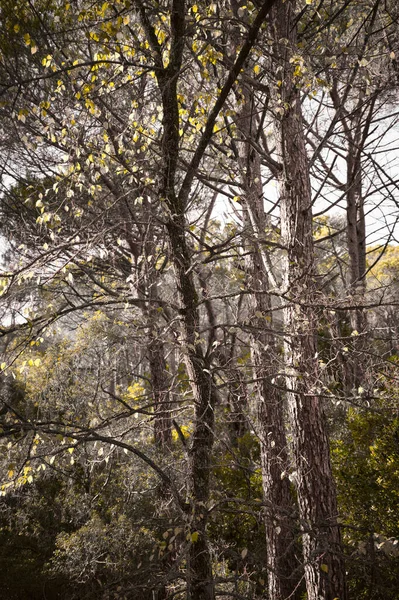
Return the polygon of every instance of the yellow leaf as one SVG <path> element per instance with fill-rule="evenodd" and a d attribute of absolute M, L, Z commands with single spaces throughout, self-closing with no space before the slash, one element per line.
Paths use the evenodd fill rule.
<path fill-rule="evenodd" d="M 19 24 L 15 24 L 17 25 L 14 25 L 14 32 L 17 33 L 19 32 L 20 28 Z"/>
<path fill-rule="evenodd" d="M 196 542 L 197 542 L 199 536 L 199 532 L 198 531 L 191 533 L 191 541 L 195 543 Z"/>
<path fill-rule="evenodd" d="M 328 565 L 326 564 L 321 564 L 321 566 L 320 567 L 323 572 L 328 573 L 329 569 L 328 570 Z"/>
<path fill-rule="evenodd" d="M 254 73 L 257 75 L 260 71 L 260 67 L 259 65 L 255 65 L 253 69 Z"/>
<path fill-rule="evenodd" d="M 297 65 L 295 68 L 294 72 L 294 76 L 299 77 L 301 77 L 302 73 L 302 70 L 301 65 Z"/>

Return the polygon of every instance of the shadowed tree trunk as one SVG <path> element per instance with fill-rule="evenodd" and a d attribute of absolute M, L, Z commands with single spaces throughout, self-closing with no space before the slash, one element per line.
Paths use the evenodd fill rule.
<path fill-rule="evenodd" d="M 272 29 L 275 42 L 274 69 L 280 82 L 274 97 L 276 113 L 275 122 L 276 150 L 282 169 L 279 175 L 279 184 L 282 240 L 286 248 L 284 271 L 284 294 L 286 305 L 284 311 L 285 335 L 285 361 L 287 393 L 299 511 L 301 521 L 307 600 L 346 600 L 345 574 L 337 516 L 336 492 L 331 470 L 328 438 L 319 387 L 316 335 L 317 331 L 316 312 L 317 299 L 312 232 L 311 189 L 299 91 L 295 84 L 294 67 L 290 60 L 296 51 L 295 2 L 288 0 L 277 4 L 272 11 Z"/>
<path fill-rule="evenodd" d="M 194 429 L 190 451 L 191 466 L 189 489 L 190 511 L 188 515 L 191 538 L 187 569 L 187 597 L 191 600 L 213 600 L 215 596 L 211 557 L 207 537 L 207 504 L 209 500 L 211 455 L 214 438 L 214 410 L 216 399 L 216 391 L 199 339 L 199 318 L 197 290 L 193 279 L 191 254 L 186 241 L 186 202 L 176 193 L 175 180 L 179 150 L 179 110 L 177 96 L 177 87 L 178 75 L 181 67 L 184 44 L 186 6 L 184 0 L 175 0 L 172 5 L 171 18 L 171 29 L 172 35 L 170 57 L 168 66 L 159 70 L 157 78 L 162 98 L 163 112 L 163 169 L 160 187 L 160 196 L 165 200 L 168 216 L 166 224 L 182 315 L 181 320 L 182 344 L 187 370 L 191 385 L 195 410 Z M 157 51 L 158 61 L 162 63 L 159 47 Z"/>

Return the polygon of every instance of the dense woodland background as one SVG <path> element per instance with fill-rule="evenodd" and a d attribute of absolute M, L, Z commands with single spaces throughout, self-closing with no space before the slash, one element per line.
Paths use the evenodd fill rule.
<path fill-rule="evenodd" d="M 0 0 L 0 222 L 2 259 L 0 321 L 0 595 L 7 600 L 169 600 L 289 600 L 398 600 L 399 562 L 398 222 L 399 6 L 395 0 L 232 0 L 187 2 L 183 0 Z"/>

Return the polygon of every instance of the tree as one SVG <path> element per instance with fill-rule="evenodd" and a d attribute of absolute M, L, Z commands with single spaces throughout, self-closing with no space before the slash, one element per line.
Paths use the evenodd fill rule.
<path fill-rule="evenodd" d="M 298 495 L 299 514 L 304 531 L 303 540 L 307 594 L 309 599 L 326 598 L 346 598 L 345 582 L 335 489 L 331 469 L 328 440 L 319 388 L 319 377 L 316 344 L 316 318 L 313 307 L 317 301 L 313 244 L 311 187 L 299 95 L 296 85 L 292 57 L 295 51 L 296 33 L 294 22 L 294 3 L 287 2 L 273 13 L 272 26 L 276 60 L 280 59 L 281 82 L 275 94 L 275 106 L 276 152 L 282 167 L 279 176 L 279 187 L 281 202 L 281 228 L 282 240 L 286 248 L 285 263 L 285 298 L 284 319 L 286 331 L 285 354 L 289 410 Z"/>
<path fill-rule="evenodd" d="M 48 560 L 60 577 L 74 578 L 80 561 L 86 566 L 80 588 L 95 596 L 104 584 L 110 591 L 120 577 L 126 594 L 133 594 L 116 554 L 120 537 L 133 552 L 127 561 L 145 594 L 212 600 L 219 594 L 250 598 L 301 596 L 303 569 L 308 598 L 346 598 L 345 577 L 336 495 L 329 454 L 329 437 L 344 439 L 347 429 L 337 403 L 374 402 L 371 382 L 365 395 L 360 370 L 350 386 L 339 383 L 343 365 L 354 365 L 366 349 L 354 336 L 365 338 L 367 329 L 350 327 L 350 318 L 380 318 L 372 303 L 384 301 L 366 280 L 365 201 L 395 189 L 395 179 L 369 156 L 367 144 L 389 93 L 380 81 L 378 94 L 366 95 L 375 74 L 362 61 L 379 31 L 384 32 L 379 48 L 393 70 L 394 28 L 388 21 L 389 3 L 340 3 L 338 7 L 299 2 L 209 3 L 119 1 L 115 2 L 56 2 L 2 4 L 3 37 L 0 64 L 3 190 L 1 199 L 2 231 L 7 240 L 6 268 L 1 281 L 4 309 L 13 313 L 0 324 L 5 343 L 2 371 L 17 380 L 22 396 L 6 396 L 1 409 L 2 439 L 11 443 L 3 492 L 7 499 L 43 477 L 58 455 L 68 478 L 82 472 L 83 489 L 93 470 L 93 487 L 100 489 L 106 472 L 116 491 L 99 493 L 108 510 L 89 509 L 69 533 L 60 528 L 51 540 Z M 136 498 L 127 500 L 124 524 L 110 517 L 123 484 L 119 477 L 144 477 Z M 392 335 L 370 341 L 368 382 L 377 381 Z M 148 521 L 151 541 L 144 551 L 145 576 L 134 563 L 136 515 Z M 336 207 L 344 191 L 348 202 L 349 223 L 311 206 L 321 201 Z M 114 528 L 116 544 L 106 548 L 101 530 Z M 350 72 L 350 87 L 337 75 L 335 63 Z M 364 188 L 371 165 L 381 182 Z M 350 166 L 346 182 L 337 171 L 344 156 Z M 104 554 L 106 566 L 90 569 L 93 557 Z M 232 207 L 228 223 L 221 225 L 225 201 Z M 362 307 L 356 285 L 360 280 L 368 302 Z M 348 24 L 351 15 L 361 15 L 362 26 Z M 340 55 L 335 62 L 326 58 L 323 48 Z M 231 535 L 233 521 L 239 524 L 237 538 Z M 343 48 L 354 33 L 348 54 Z"/>

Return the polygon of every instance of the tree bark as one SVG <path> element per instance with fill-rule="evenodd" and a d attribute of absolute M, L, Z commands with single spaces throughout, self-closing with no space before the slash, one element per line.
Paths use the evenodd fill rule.
<path fill-rule="evenodd" d="M 279 184 L 282 240 L 286 248 L 284 271 L 285 281 L 284 286 L 286 305 L 284 312 L 285 334 L 285 359 L 287 394 L 299 511 L 301 522 L 306 587 L 308 600 L 346 599 L 345 571 L 342 556 L 340 532 L 337 522 L 337 509 L 336 492 L 331 469 L 328 439 L 322 404 L 318 388 L 319 382 L 316 337 L 317 327 L 314 308 L 317 303 L 312 231 L 311 190 L 308 160 L 306 150 L 299 90 L 295 84 L 294 67 L 290 60 L 296 52 L 296 31 L 294 17 L 295 2 L 291 0 L 278 4 L 272 12 L 272 26 L 275 43 L 274 69 L 280 82 L 275 95 L 275 115 L 276 151 L 283 168 L 279 174 Z"/>
<path fill-rule="evenodd" d="M 188 561 L 187 584 L 187 598 L 191 600 L 214 600 L 215 595 L 211 556 L 207 538 L 207 517 L 210 487 L 211 454 L 214 438 L 214 409 L 216 401 L 216 391 L 199 337 L 199 324 L 198 297 L 192 271 L 192 260 L 190 251 L 186 241 L 186 208 L 184 200 L 176 194 L 176 183 L 175 179 L 179 152 L 179 113 L 177 95 L 177 87 L 178 75 L 181 68 L 184 43 L 186 6 L 184 0 L 175 0 L 172 5 L 171 16 L 171 48 L 168 66 L 157 73 L 158 83 L 162 98 L 163 112 L 163 137 L 162 141 L 163 167 L 161 175 L 160 194 L 165 203 L 168 215 L 166 225 L 181 309 L 181 320 L 182 342 L 187 370 L 191 385 L 195 410 L 194 429 L 190 451 L 191 456 L 189 525 L 191 538 Z"/>
<path fill-rule="evenodd" d="M 265 520 L 268 578 L 268 595 L 274 600 L 297 597 L 298 579 L 294 577 L 298 564 L 295 556 L 295 545 L 294 520 L 295 509 L 290 489 L 291 484 L 288 477 L 289 465 L 282 394 L 272 382 L 278 371 L 276 351 L 272 320 L 271 302 L 269 293 L 270 283 L 268 274 L 270 261 L 263 240 L 266 236 L 267 219 L 265 214 L 264 207 L 261 166 L 259 156 L 252 146 L 251 141 L 256 135 L 253 111 L 253 95 L 244 84 L 242 91 L 243 106 L 238 116 L 237 123 L 241 136 L 238 148 L 240 176 L 244 193 L 241 200 L 243 209 L 244 231 L 244 245 L 250 253 L 247 259 L 247 284 L 251 293 L 249 297 L 250 308 L 249 320 L 251 324 L 251 350 L 256 386 L 256 395 L 259 437 L 260 438 L 263 494 L 266 506 Z"/>

